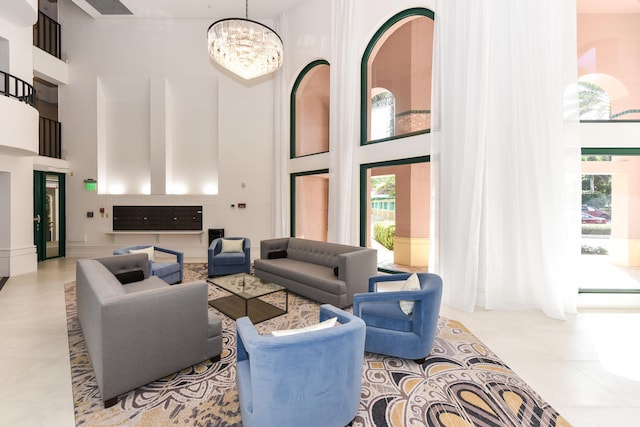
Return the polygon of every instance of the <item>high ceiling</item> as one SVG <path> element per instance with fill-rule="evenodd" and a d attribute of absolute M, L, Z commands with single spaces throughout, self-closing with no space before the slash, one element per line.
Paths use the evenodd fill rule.
<path fill-rule="evenodd" d="M 114 15 L 102 15 L 91 5 L 97 5 L 108 9 L 121 4 L 131 11 L 133 15 L 115 15 L 120 17 L 125 16 L 130 16 L 142 18 L 199 18 L 219 19 L 237 17 L 245 17 L 246 0 L 71 0 L 92 16 L 98 18 L 108 18 Z M 292 8 L 303 0 L 248 0 L 248 11 L 249 19 L 271 19 Z"/>
<path fill-rule="evenodd" d="M 133 15 L 123 15 L 132 17 L 159 18 L 197 18 L 218 19 L 234 17 L 244 17 L 246 0 L 71 0 L 92 16 L 96 18 L 108 18 L 114 16 L 101 14 L 92 5 L 100 5 L 107 8 L 114 6 L 123 6 L 131 11 Z M 617 14 L 640 13 L 640 0 L 576 0 L 578 13 L 609 14 L 613 13 Z M 305 0 L 249 0 L 248 5 L 249 19 L 274 19 L 283 12 L 291 9 Z"/>

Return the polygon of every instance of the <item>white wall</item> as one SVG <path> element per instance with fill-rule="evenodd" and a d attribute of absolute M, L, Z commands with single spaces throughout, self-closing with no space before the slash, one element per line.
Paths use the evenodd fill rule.
<path fill-rule="evenodd" d="M 224 228 L 227 236 L 240 235 L 252 238 L 254 256 L 259 253 L 259 240 L 270 237 L 271 223 L 271 188 L 273 141 L 273 84 L 271 78 L 248 83 L 238 81 L 213 66 L 207 52 L 206 31 L 211 22 L 204 20 L 93 19 L 68 2 L 60 2 L 59 19 L 63 29 L 63 56 L 69 59 L 69 85 L 60 87 L 60 119 L 64 128 L 63 150 L 68 153 L 70 172 L 67 182 L 67 256 L 87 256 L 110 253 L 113 247 L 136 243 L 154 243 L 183 250 L 189 258 L 206 258 L 207 228 Z M 171 205 L 203 205 L 205 236 L 112 236 L 111 210 L 114 204 Z M 101 194 L 84 190 L 83 179 L 98 178 L 98 186 L 103 193 L 114 174 L 133 181 L 125 183 L 135 188 L 142 176 L 149 178 L 153 194 Z M 172 180 L 187 181 L 189 195 L 163 194 L 173 191 L 156 183 Z M 118 82 L 133 82 L 140 85 L 130 91 L 134 94 L 127 105 L 127 90 L 116 90 Z M 211 185 L 196 186 L 209 182 L 215 186 L 216 167 L 218 195 L 203 195 Z M 230 208 L 239 202 L 247 203 L 247 209 Z M 86 218 L 87 211 L 94 211 L 94 218 Z M 109 216 L 98 214 L 101 206 Z"/>
<path fill-rule="evenodd" d="M 38 114 L 35 108 L 12 98 L 1 97 L 0 102 L 0 203 L 2 207 L 0 214 L 0 276 L 10 276 L 35 271 L 37 267 L 37 258 L 33 238 L 33 161 L 31 156 L 38 153 Z M 33 75 L 32 34 L 31 19 L 36 16 L 33 12 L 34 0 L 17 0 L 0 4 L 0 38 L 4 39 L 3 44 L 2 70 L 31 84 Z"/>

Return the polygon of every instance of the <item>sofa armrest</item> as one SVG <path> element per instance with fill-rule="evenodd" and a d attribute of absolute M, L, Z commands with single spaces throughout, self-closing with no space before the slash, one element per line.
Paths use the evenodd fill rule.
<path fill-rule="evenodd" d="M 339 263 L 338 278 L 346 283 L 348 301 L 351 302 L 355 293 L 364 293 L 368 291 L 368 282 L 370 277 L 377 275 L 377 253 L 376 249 L 364 248 L 355 251 L 344 253 L 338 256 Z"/>
<path fill-rule="evenodd" d="M 288 247 L 289 238 L 278 238 L 274 239 L 261 240 L 260 244 L 260 259 L 268 259 L 268 255 L 270 252 L 281 251 L 286 251 Z"/>
<path fill-rule="evenodd" d="M 104 385 L 104 398 L 108 398 L 203 360 L 211 356 L 206 354 L 208 319 L 207 284 L 203 281 L 182 284 L 178 286 L 166 286 L 107 298 L 102 304 L 100 352 L 101 363 L 94 364 L 102 367 L 101 373 Z"/>

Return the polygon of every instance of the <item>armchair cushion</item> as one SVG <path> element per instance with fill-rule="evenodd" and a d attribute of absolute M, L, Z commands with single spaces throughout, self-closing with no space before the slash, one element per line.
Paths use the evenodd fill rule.
<path fill-rule="evenodd" d="M 333 317 L 317 324 L 305 327 L 295 329 L 275 330 L 270 333 L 274 336 L 282 336 L 291 335 L 309 332 L 330 328 L 335 326 L 337 322 L 337 317 Z"/>
<path fill-rule="evenodd" d="M 226 239 L 222 238 L 222 244 L 221 253 L 243 253 L 243 240 L 233 239 Z"/>
<path fill-rule="evenodd" d="M 156 261 L 155 260 L 155 249 L 152 245 L 148 247 L 139 249 L 129 249 L 128 252 L 131 253 L 145 253 L 148 255 L 148 259 L 152 262 Z"/>
<path fill-rule="evenodd" d="M 420 290 L 420 283 L 417 274 L 413 272 L 409 277 L 402 286 L 401 290 L 405 291 L 416 290 Z M 410 300 L 401 300 L 399 304 L 400 304 L 400 308 L 404 314 L 409 315 L 413 312 L 414 302 Z"/>

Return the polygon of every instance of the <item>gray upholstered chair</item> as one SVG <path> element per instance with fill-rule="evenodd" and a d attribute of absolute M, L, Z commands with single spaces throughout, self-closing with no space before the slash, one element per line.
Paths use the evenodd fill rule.
<path fill-rule="evenodd" d="M 369 278 L 369 293 L 354 295 L 353 313 L 364 320 L 366 324 L 366 337 L 365 350 L 368 352 L 387 355 L 413 360 L 422 364 L 431 351 L 436 333 L 442 294 L 442 280 L 439 275 L 428 273 L 417 273 L 420 290 L 406 290 L 382 292 L 376 292 L 377 286 L 384 282 L 406 280 L 411 274 L 399 274 L 376 276 Z M 413 301 L 413 308 L 409 315 L 401 309 L 400 301 Z"/>
<path fill-rule="evenodd" d="M 249 238 L 239 237 L 230 237 L 226 238 L 218 238 L 213 240 L 208 249 L 208 277 L 240 273 L 245 273 L 249 274 L 251 269 L 251 256 L 250 254 L 251 242 Z M 233 242 L 238 242 L 241 240 L 241 244 L 234 245 Z M 226 248 L 230 246 L 234 246 L 229 250 Z M 227 245 L 228 241 L 231 245 Z"/>
<path fill-rule="evenodd" d="M 360 402 L 364 353 L 365 325 L 362 320 L 333 306 L 327 304 L 320 306 L 320 321 L 337 317 L 338 326 L 325 329 L 284 336 L 259 335 L 248 317 L 242 317 L 236 321 L 237 333 L 237 371 L 236 375 L 243 427 L 266 427 L 299 426 L 312 427 L 345 426 L 355 418 Z"/>
<path fill-rule="evenodd" d="M 153 256 L 149 256 L 149 273 L 160 278 L 169 284 L 181 283 L 183 279 L 184 256 L 182 252 L 151 245 L 134 245 L 113 250 L 113 255 L 119 255 L 140 252 L 149 252 L 152 254 L 156 251 L 177 257 L 175 261 L 156 261 Z"/>

